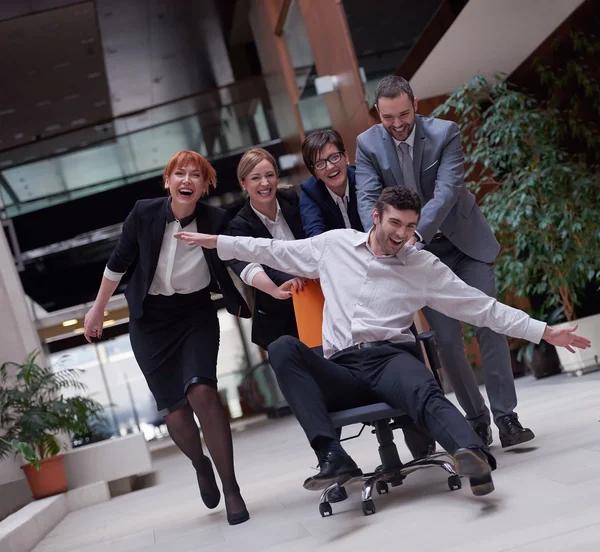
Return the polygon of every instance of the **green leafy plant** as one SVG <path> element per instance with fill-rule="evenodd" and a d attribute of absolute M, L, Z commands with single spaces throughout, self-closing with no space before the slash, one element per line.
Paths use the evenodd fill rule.
<path fill-rule="evenodd" d="M 59 433 L 84 434 L 90 432 L 90 424 L 97 419 L 103 407 L 92 399 L 78 395 L 64 396 L 68 392 L 84 391 L 86 386 L 78 380 L 82 371 L 74 369 L 63 369 L 56 372 L 49 368 L 40 366 L 35 362 L 39 353 L 35 352 L 27 357 L 23 364 L 8 362 L 0 366 L 0 426 L 2 433 L 0 440 L 0 459 L 4 458 L 12 451 L 22 455 L 27 462 L 39 469 L 41 460 L 61 453 L 61 446 L 57 437 Z"/>
<path fill-rule="evenodd" d="M 560 82 L 550 87 L 550 99 L 541 102 L 531 95 L 515 89 L 503 80 L 488 81 L 479 75 L 454 93 L 434 112 L 433 116 L 451 115 L 459 124 L 465 137 L 465 156 L 468 166 L 466 177 L 473 192 L 480 195 L 494 187 L 493 193 L 485 193 L 481 204 L 484 214 L 503 245 L 503 250 L 495 265 L 500 293 L 510 292 L 522 296 L 544 296 L 546 309 L 562 305 L 567 319 L 572 321 L 578 294 L 594 279 L 600 279 L 597 254 L 600 249 L 600 180 L 597 166 L 592 157 L 568 151 L 563 145 L 578 112 L 573 108 L 568 123 L 556 97 Z M 590 133 L 581 131 L 595 123 L 580 120 L 579 135 L 589 137 Z M 600 113 L 600 103 L 597 96 L 589 99 L 590 105 Z M 587 86 L 582 97 L 585 101 L 585 94 L 597 88 Z"/>

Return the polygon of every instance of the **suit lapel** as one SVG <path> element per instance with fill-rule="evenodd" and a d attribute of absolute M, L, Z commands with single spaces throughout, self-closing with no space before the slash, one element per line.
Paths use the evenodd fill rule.
<path fill-rule="evenodd" d="M 151 237 L 149 261 L 148 273 L 149 275 L 149 284 L 153 280 L 160 253 L 160 251 L 164 235 L 166 223 L 166 208 L 167 200 L 165 197 L 165 201 L 159 204 L 158 212 L 152 217 L 151 226 Z"/>
<path fill-rule="evenodd" d="M 211 218 L 209 217 L 204 205 L 199 201 L 196 206 L 196 210 L 195 212 L 196 218 L 197 232 L 202 233 L 211 234 L 215 233 L 215 229 L 213 227 Z"/>
<path fill-rule="evenodd" d="M 304 235 L 298 206 L 288 201 L 286 197 L 282 194 L 278 193 L 277 196 L 281 210 L 281 212 L 285 220 L 296 239 L 303 239 Z"/>
<path fill-rule="evenodd" d="M 418 115 L 416 119 L 415 137 L 413 145 L 413 165 L 416 185 L 422 194 L 420 179 L 420 173 L 421 169 L 425 143 L 425 136 L 423 130 L 421 121 Z"/>
<path fill-rule="evenodd" d="M 396 148 L 395 143 L 391 135 L 381 126 L 380 130 L 383 136 L 383 142 L 386 153 L 386 157 L 389 161 L 392 172 L 397 185 L 404 185 L 404 182 Z"/>
<path fill-rule="evenodd" d="M 348 170 L 349 201 L 348 210 L 348 214 L 352 229 L 363 231 L 363 227 L 358 213 L 355 180 L 355 172 Z"/>
<path fill-rule="evenodd" d="M 252 236 L 259 238 L 267 238 L 269 239 L 273 237 L 260 219 L 256 214 L 252 208 L 248 199 L 246 203 L 240 212 L 243 216 L 246 221 L 250 226 L 252 230 Z"/>
<path fill-rule="evenodd" d="M 324 205 L 330 212 L 335 219 L 337 228 L 344 228 L 344 224 L 343 217 L 340 210 L 338 206 L 334 201 L 327 189 L 325 184 L 321 180 L 317 180 L 317 186 L 318 192 L 320 195 L 320 204 Z"/>

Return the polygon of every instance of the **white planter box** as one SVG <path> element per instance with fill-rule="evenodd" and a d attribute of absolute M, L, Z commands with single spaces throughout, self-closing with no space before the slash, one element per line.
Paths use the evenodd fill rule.
<path fill-rule="evenodd" d="M 93 483 L 105 481 L 110 482 L 133 476 L 138 476 L 152 472 L 151 457 L 144 436 L 142 433 L 108 440 L 76 448 L 64 454 L 65 470 L 69 489 L 73 489 Z"/>
<path fill-rule="evenodd" d="M 575 353 L 571 353 L 566 349 L 561 347 L 557 347 L 558 356 L 564 372 L 573 375 L 580 376 L 590 371 L 600 370 L 600 314 L 595 315 L 578 319 L 572 322 L 562 323 L 552 327 L 560 328 L 565 326 L 569 327 L 577 324 L 579 327 L 576 333 L 591 340 L 593 345 L 590 348 L 585 350 L 577 349 Z"/>

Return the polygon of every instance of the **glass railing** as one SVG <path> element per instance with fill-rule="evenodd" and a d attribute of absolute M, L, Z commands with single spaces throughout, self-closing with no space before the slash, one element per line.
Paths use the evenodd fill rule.
<path fill-rule="evenodd" d="M 238 151 L 255 145 L 268 143 L 278 138 L 264 94 L 254 80 L 252 86 L 246 84 L 237 88 L 230 87 L 149 110 L 141 114 L 117 119 L 101 130 L 109 137 L 92 144 L 82 143 L 76 148 L 58 148 L 58 152 L 48 156 L 43 155 L 52 141 L 57 142 L 66 137 L 57 137 L 46 140 L 38 147 L 41 157 L 35 158 L 35 143 L 23 147 L 31 161 L 14 166 L 23 152 L 5 152 L 0 155 L 1 166 L 6 167 L 0 171 L 0 208 L 8 218 L 160 175 L 166 161 L 177 151 L 186 149 L 197 151 L 209 159 Z M 68 138 L 69 143 L 78 143 L 71 132 Z"/>
<path fill-rule="evenodd" d="M 113 436 L 142 432 L 148 441 L 165 436 L 166 429 L 144 377 L 135 359 L 128 334 L 100 342 L 88 344 L 50 355 L 49 360 L 54 370 L 73 368 L 81 370 L 80 380 L 86 387 L 85 394 L 103 405 L 103 430 Z M 222 309 L 218 313 L 220 325 L 220 347 L 217 367 L 218 387 L 222 402 L 233 420 L 250 414 L 247 404 L 238 393 L 248 367 L 260 362 L 259 347 L 250 343 L 251 320 L 238 321 Z M 263 395 L 267 395 L 264 389 L 271 389 L 261 381 L 267 377 L 261 373 L 258 379 Z M 241 332 L 246 340 L 246 348 L 242 342 Z"/>

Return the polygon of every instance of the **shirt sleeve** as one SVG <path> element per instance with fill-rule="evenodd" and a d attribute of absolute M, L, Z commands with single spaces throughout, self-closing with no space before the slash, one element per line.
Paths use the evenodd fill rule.
<path fill-rule="evenodd" d="M 113 281 L 114 282 L 120 282 L 125 273 L 116 272 L 112 270 L 110 270 L 107 265 L 104 271 L 103 275 L 109 280 Z"/>
<path fill-rule="evenodd" d="M 219 235 L 218 239 L 217 250 L 219 257 L 223 260 L 237 259 L 243 261 L 263 264 L 278 270 L 291 274 L 312 279 L 318 278 L 320 261 L 326 248 L 330 233 L 326 233 L 312 238 L 292 241 L 236 236 Z"/>
<path fill-rule="evenodd" d="M 480 327 L 487 327 L 498 333 L 511 337 L 524 339 L 534 343 L 540 343 L 546 327 L 545 323 L 532 318 L 524 312 L 504 304 L 462 281 L 458 276 L 436 257 L 431 254 L 431 260 L 428 264 L 427 273 L 426 293 L 425 298 L 427 306 L 448 316 Z"/>
<path fill-rule="evenodd" d="M 261 272 L 265 272 L 263 268 L 260 264 L 256 263 L 250 263 L 240 272 L 240 279 L 245 283 L 250 286 L 252 286 L 252 282 L 254 278 L 257 274 Z"/>

